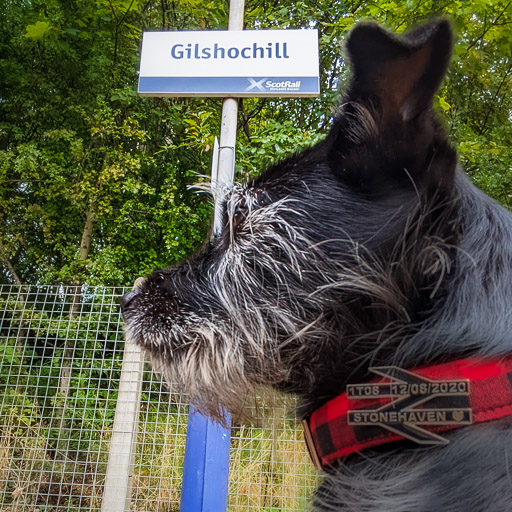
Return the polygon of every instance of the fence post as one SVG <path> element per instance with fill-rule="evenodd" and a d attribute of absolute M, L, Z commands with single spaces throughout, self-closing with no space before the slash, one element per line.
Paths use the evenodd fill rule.
<path fill-rule="evenodd" d="M 141 348 L 133 343 L 125 343 L 119 387 L 111 439 L 102 503 L 102 512 L 130 512 L 132 478 L 136 445 L 136 439 L 138 431 L 138 420 L 140 405 L 140 399 L 143 376 L 143 353 Z M 138 286 L 139 279 L 135 281 L 134 288 Z"/>

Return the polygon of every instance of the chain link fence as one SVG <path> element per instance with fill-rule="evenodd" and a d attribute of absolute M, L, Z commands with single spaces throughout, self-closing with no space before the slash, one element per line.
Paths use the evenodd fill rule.
<path fill-rule="evenodd" d="M 126 291 L 121 288 L 14 286 L 2 285 L 0 292 L 0 512 L 85 511 L 101 510 L 111 437 L 118 395 L 124 344 L 119 298 Z M 316 483 L 314 471 L 306 453 L 301 433 L 282 407 L 272 410 L 269 429 L 236 424 L 232 430 L 228 511 L 303 511 Z M 186 434 L 188 405 L 170 390 L 146 364 L 144 371 L 129 509 L 136 511 L 179 511 Z"/>

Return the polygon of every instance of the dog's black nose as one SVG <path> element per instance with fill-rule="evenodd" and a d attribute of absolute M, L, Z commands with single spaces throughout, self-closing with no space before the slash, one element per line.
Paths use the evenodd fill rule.
<path fill-rule="evenodd" d="M 140 290 L 136 289 L 135 289 L 131 291 L 122 296 L 121 301 L 121 311 L 124 312 L 129 305 L 133 300 L 140 292 Z"/>

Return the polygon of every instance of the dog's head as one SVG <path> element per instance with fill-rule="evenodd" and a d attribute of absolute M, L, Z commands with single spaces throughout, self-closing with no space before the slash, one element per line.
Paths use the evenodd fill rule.
<path fill-rule="evenodd" d="M 149 351 L 160 369 L 191 393 L 196 403 L 215 416 L 221 416 L 220 403 L 235 412 L 245 394 L 263 384 L 308 395 L 325 396 L 338 392 L 357 367 L 364 371 L 368 354 L 375 354 L 383 339 L 389 340 L 382 353 L 394 350 L 390 341 L 418 323 L 443 292 L 442 276 L 450 261 L 449 249 L 457 235 L 449 219 L 454 203 L 452 193 L 456 158 L 432 109 L 433 96 L 445 74 L 453 42 L 448 22 L 435 21 L 399 37 L 372 23 L 358 25 L 349 36 L 347 50 L 354 74 L 331 130 L 322 143 L 272 167 L 251 183 L 235 186 L 225 199 L 224 229 L 196 256 L 178 267 L 154 271 L 137 290 L 124 297 L 123 310 L 128 337 Z"/>

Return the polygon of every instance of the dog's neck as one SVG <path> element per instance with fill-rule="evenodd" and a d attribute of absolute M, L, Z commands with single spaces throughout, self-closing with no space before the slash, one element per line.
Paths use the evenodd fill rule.
<path fill-rule="evenodd" d="M 405 306 L 401 317 L 392 317 L 378 311 L 370 301 L 354 302 L 350 305 L 354 312 L 353 321 L 349 322 L 354 331 L 334 334 L 344 341 L 341 347 L 336 343 L 325 343 L 323 358 L 324 371 L 315 373 L 313 389 L 302 375 L 291 376 L 291 388 L 304 398 L 299 412 L 305 416 L 337 394 L 344 391 L 346 383 L 367 381 L 369 366 L 395 365 L 408 368 L 471 355 L 482 356 L 506 354 L 512 350 L 512 315 L 509 310 L 512 299 L 512 279 L 510 275 L 512 263 L 512 220 L 510 214 L 475 188 L 460 170 L 456 180 L 455 193 L 459 198 L 451 222 L 456 222 L 459 232 L 458 245 L 448 249 L 451 260 L 433 296 L 416 309 L 407 311 Z M 357 322 L 357 311 L 364 311 L 364 320 L 371 317 L 373 307 L 374 322 Z M 407 296 L 408 289 L 402 295 Z"/>

